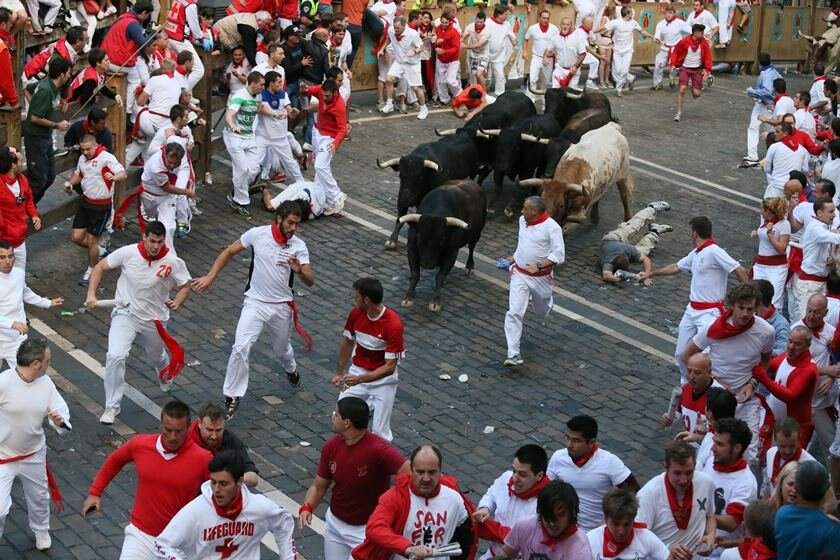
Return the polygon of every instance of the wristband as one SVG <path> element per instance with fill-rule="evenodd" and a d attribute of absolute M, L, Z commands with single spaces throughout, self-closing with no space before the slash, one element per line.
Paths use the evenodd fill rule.
<path fill-rule="evenodd" d="M 310 504 L 305 502 L 300 506 L 299 511 L 299 516 L 304 512 L 306 512 L 313 513 L 314 507 Z"/>

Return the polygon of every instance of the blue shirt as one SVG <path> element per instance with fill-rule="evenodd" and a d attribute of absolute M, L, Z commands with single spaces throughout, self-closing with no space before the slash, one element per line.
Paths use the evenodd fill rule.
<path fill-rule="evenodd" d="M 840 553 L 840 523 L 833 521 L 818 509 L 793 505 L 785 505 L 780 508 L 775 517 L 775 535 L 777 543 L 777 560 L 796 560 L 815 559 L 825 552 Z"/>
<path fill-rule="evenodd" d="M 262 91 L 261 98 L 262 102 L 268 103 L 271 108 L 275 110 L 279 109 L 281 106 L 281 101 L 286 98 L 286 93 L 283 89 L 273 95 L 267 88 Z"/>
<path fill-rule="evenodd" d="M 772 64 L 762 68 L 756 80 L 755 86 L 747 89 L 747 94 L 754 99 L 767 105 L 773 104 L 774 94 L 773 81 L 781 76 Z"/>
<path fill-rule="evenodd" d="M 772 355 L 775 356 L 780 354 L 786 351 L 787 344 L 790 332 L 790 325 L 787 319 L 777 310 L 776 311 L 771 318 L 767 320 L 774 330 L 774 342 L 772 351 Z"/>

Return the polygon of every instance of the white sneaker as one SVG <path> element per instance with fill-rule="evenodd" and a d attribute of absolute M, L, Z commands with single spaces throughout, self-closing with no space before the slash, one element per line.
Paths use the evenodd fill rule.
<path fill-rule="evenodd" d="M 165 378 L 167 379 L 162 379 L 159 381 L 159 385 L 160 389 L 163 393 L 167 393 L 171 390 L 173 383 L 173 379 Z"/>
<path fill-rule="evenodd" d="M 347 195 L 343 192 L 341 192 L 338 198 L 338 200 L 334 209 L 336 212 L 340 212 L 344 208 L 347 197 Z"/>
<path fill-rule="evenodd" d="M 669 203 L 665 201 L 653 201 L 647 205 L 652 208 L 657 212 L 662 211 L 668 211 L 672 208 Z"/>
<path fill-rule="evenodd" d="M 112 4 L 106 9 L 104 13 L 105 17 L 107 17 L 116 13 L 117 11 L 117 7 Z"/>
<path fill-rule="evenodd" d="M 673 227 L 667 224 L 661 224 L 651 223 L 648 230 L 657 234 L 661 234 L 673 231 Z"/>
<path fill-rule="evenodd" d="M 110 407 L 105 409 L 99 420 L 101 424 L 112 425 L 114 422 L 116 417 L 120 411 L 119 407 Z"/>
<path fill-rule="evenodd" d="M 506 367 L 515 367 L 523 364 L 524 362 L 520 355 L 515 355 L 517 356 L 510 357 L 504 360 L 503 365 Z"/>
<path fill-rule="evenodd" d="M 418 120 L 424 120 L 428 117 L 429 111 L 428 113 L 428 108 L 426 105 L 422 105 L 419 110 L 417 117 Z"/>
<path fill-rule="evenodd" d="M 388 114 L 394 111 L 394 106 L 392 100 L 388 100 L 383 106 L 381 109 L 381 113 L 384 114 Z"/>
<path fill-rule="evenodd" d="M 585 87 L 587 89 L 594 90 L 598 90 L 601 88 L 592 80 L 587 80 Z"/>
<path fill-rule="evenodd" d="M 42 551 L 48 550 L 52 544 L 51 537 L 48 531 L 35 531 L 35 545 L 37 550 Z"/>
<path fill-rule="evenodd" d="M 306 152 L 311 152 L 313 151 L 313 147 L 310 143 L 306 142 L 302 145 L 302 149 Z"/>

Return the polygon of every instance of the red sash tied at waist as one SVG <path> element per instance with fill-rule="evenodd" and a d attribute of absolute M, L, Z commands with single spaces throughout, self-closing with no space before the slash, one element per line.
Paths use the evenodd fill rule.
<path fill-rule="evenodd" d="M 692 309 L 700 311 L 705 310 L 713 309 L 717 309 L 721 312 L 723 312 L 724 308 L 723 302 L 706 302 L 690 301 L 689 304 Z"/>
<path fill-rule="evenodd" d="M 521 273 L 529 276 L 536 277 L 549 276 L 552 272 L 553 266 L 545 267 L 541 270 L 535 273 L 530 272 L 524 268 L 519 266 L 515 262 L 512 268 Z"/>
<path fill-rule="evenodd" d="M 787 265 L 788 263 L 787 257 L 783 254 L 779 254 L 775 255 L 757 255 L 754 261 L 754 264 L 769 266 L 778 266 Z"/>
<path fill-rule="evenodd" d="M 59 512 L 63 511 L 64 507 L 63 499 L 56 479 L 48 464 L 45 463 L 47 482 L 51 500 L 56 506 L 56 510 Z M 0 458 L 0 465 L 7 464 L 24 460 L 34 455 L 37 451 L 32 452 L 4 459 Z"/>
<path fill-rule="evenodd" d="M 797 272 L 800 280 L 816 282 L 826 282 L 826 277 L 822 276 L 814 275 L 808 273 L 801 269 Z"/>

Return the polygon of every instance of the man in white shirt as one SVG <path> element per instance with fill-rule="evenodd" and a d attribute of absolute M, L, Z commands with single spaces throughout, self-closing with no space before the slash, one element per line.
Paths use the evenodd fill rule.
<path fill-rule="evenodd" d="M 579 71 L 586 56 L 587 43 L 580 34 L 576 33 L 572 26 L 572 18 L 565 17 L 561 20 L 559 33 L 553 36 L 553 45 L 554 67 L 551 82 L 551 87 L 577 87 L 579 78 Z"/>
<path fill-rule="evenodd" d="M 602 30 L 612 33 L 613 41 L 613 57 L 611 70 L 613 78 L 616 84 L 616 92 L 618 96 L 622 97 L 622 90 L 625 86 L 632 90 L 635 78 L 630 72 L 630 68 L 634 47 L 634 33 L 638 32 L 644 37 L 652 37 L 633 17 L 633 10 L 628 6 L 623 6 L 620 11 L 621 17 L 609 21 Z"/>
<path fill-rule="evenodd" d="M 60 434 L 64 434 L 71 430 L 69 408 L 47 373 L 50 365 L 51 351 L 43 338 L 30 338 L 23 342 L 17 352 L 16 365 L 0 373 L 0 539 L 3 535 L 6 518 L 12 505 L 11 490 L 15 479 L 20 477 L 27 503 L 29 527 L 35 534 L 36 549 L 43 551 L 51 548 L 50 525 L 50 490 L 54 488 L 47 481 L 52 477 L 46 462 L 46 440 L 43 427 L 44 419 Z"/>
<path fill-rule="evenodd" d="M 197 0 L 174 0 L 171 4 L 164 28 L 169 41 L 169 47 L 179 54 L 183 51 L 189 51 L 193 56 L 194 65 L 188 79 L 188 90 L 191 91 L 203 78 L 205 71 L 203 64 L 193 44 L 201 44 L 207 39 L 212 40 L 212 30 L 202 30 Z"/>
<path fill-rule="evenodd" d="M 643 280 L 649 277 L 672 275 L 682 272 L 691 273 L 689 302 L 679 324 L 679 330 L 675 353 L 675 361 L 680 370 L 680 387 L 687 382 L 685 363 L 683 359 L 684 350 L 695 335 L 716 319 L 723 312 L 723 301 L 726 294 L 728 275 L 734 272 L 739 282 L 749 282 L 749 276 L 746 270 L 712 239 L 712 223 L 706 216 L 693 217 L 689 222 L 694 249 L 678 262 L 653 271 L 649 274 L 641 273 L 639 277 Z"/>
<path fill-rule="evenodd" d="M 158 129 L 166 124 L 169 119 L 170 108 L 179 103 L 182 90 L 181 84 L 166 72 L 174 72 L 174 61 L 164 60 L 163 69 L 170 68 L 157 75 L 150 78 L 136 98 L 137 105 L 141 107 L 134 119 L 134 126 L 131 134 L 138 139 L 130 143 L 126 148 L 126 164 L 130 164 L 146 150 L 145 143 L 153 138 Z"/>
<path fill-rule="evenodd" d="M 293 153 L 289 139 L 288 128 L 289 119 L 296 116 L 297 110 L 291 106 L 288 95 L 283 89 L 284 82 L 283 75 L 270 69 L 265 75 L 265 88 L 261 94 L 261 101 L 256 131 L 257 141 L 265 146 L 265 155 L 262 163 L 261 178 L 266 181 L 282 168 L 287 175 L 289 184 L 304 180 L 299 164 Z"/>
<path fill-rule="evenodd" d="M 635 522 L 639 507 L 636 495 L 628 490 L 617 488 L 608 492 L 603 499 L 603 508 L 605 524 L 589 531 L 587 535 L 594 560 L 635 560 L 641 558 L 648 560 L 671 560 L 671 553 L 662 541 L 642 523 Z"/>
<path fill-rule="evenodd" d="M 580 41 L 586 45 L 586 54 L 583 63 L 588 66 L 588 73 L 585 88 L 595 90 L 600 89 L 595 80 L 598 75 L 600 64 L 600 60 L 597 56 L 597 52 L 591 39 L 591 35 L 594 29 L 594 18 L 591 16 L 585 16 L 580 25 L 574 32 L 580 37 Z M 575 82 L 575 84 L 579 83 L 579 78 Z"/>
<path fill-rule="evenodd" d="M 771 116 L 761 115 L 757 117 L 759 122 L 771 125 L 776 126 L 783 122 L 783 119 L 786 114 L 794 114 L 796 111 L 794 101 L 786 92 L 786 81 L 782 78 L 777 78 L 773 80 L 773 85 L 775 102 Z"/>
<path fill-rule="evenodd" d="M 709 11 L 705 9 L 705 4 L 703 0 L 695 0 L 693 3 L 694 11 L 690 14 L 686 20 L 689 29 L 695 24 L 701 24 L 705 26 L 705 36 L 710 42 L 714 36 L 719 30 L 718 20 Z"/>
<path fill-rule="evenodd" d="M 710 551 L 715 547 L 716 521 L 714 506 L 715 500 L 715 486 L 710 477 L 696 468 L 695 449 L 685 442 L 675 441 L 665 445 L 665 472 L 651 479 L 637 494 L 639 508 L 636 520 L 646 525 L 670 550 L 673 560 L 692 560 L 694 552 Z"/>
<path fill-rule="evenodd" d="M 462 36 L 462 45 L 467 51 L 467 61 L 469 69 L 469 79 L 470 83 L 477 83 L 486 89 L 486 79 L 489 66 L 489 47 L 490 33 L 486 26 L 486 16 L 483 11 L 479 11 L 476 15 L 474 21 L 467 25 Z"/>
<path fill-rule="evenodd" d="M 497 478 L 481 499 L 472 517 L 475 522 L 481 523 L 491 518 L 509 530 L 516 521 L 536 514 L 537 499 L 540 492 L 550 481 L 546 474 L 548 458 L 544 448 L 535 444 L 526 444 L 518 449 L 514 457 L 511 470 L 506 471 Z M 501 543 L 494 543 L 480 559 L 489 560 L 501 552 Z"/>
<path fill-rule="evenodd" d="M 685 349 L 683 356 L 685 360 L 700 352 L 708 350 L 713 366 L 713 375 L 720 385 L 735 395 L 739 402 L 735 417 L 747 423 L 753 435 L 752 442 L 747 455 L 751 463 L 757 463 L 759 459 L 759 432 L 763 418 L 763 407 L 755 392 L 757 383 L 753 378 L 753 368 L 768 361 L 772 353 L 776 333 L 772 326 L 763 319 L 755 315 L 755 310 L 761 295 L 756 285 L 751 282 L 734 287 L 727 295 L 726 308 L 722 315 L 704 329 L 699 331 Z"/>
<path fill-rule="evenodd" d="M 809 109 L 811 98 L 809 91 L 800 91 L 794 95 L 794 105 L 796 109 L 794 113 L 795 125 L 796 129 L 804 131 L 813 138 L 816 134 L 816 121 Z"/>
<path fill-rule="evenodd" d="M 12 244 L 4 240 L 0 240 L 0 368 L 5 360 L 9 368 L 14 368 L 17 362 L 16 356 L 19 347 L 27 337 L 28 329 L 27 321 L 24 309 L 24 303 L 41 308 L 49 308 L 55 305 L 62 305 L 64 299 L 60 297 L 50 299 L 42 297 L 37 294 L 26 285 L 24 269 L 15 266 L 16 258 Z"/>
<path fill-rule="evenodd" d="M 279 74 L 283 80 L 284 83 L 281 84 L 281 89 L 285 87 L 285 70 L 282 64 L 285 57 L 285 52 L 280 44 L 273 44 L 268 46 L 268 59 L 263 63 L 258 65 L 253 69 L 265 77 L 268 72 L 272 71 Z M 264 87 L 268 87 L 267 81 Z"/>
<path fill-rule="evenodd" d="M 165 327 L 171 311 L 176 311 L 188 297 L 190 276 L 185 264 L 166 244 L 166 230 L 161 222 L 154 221 L 147 224 L 141 242 L 119 248 L 99 262 L 91 273 L 85 304 L 88 309 L 94 309 L 98 306 L 97 291 L 103 275 L 107 270 L 120 269 L 120 274 L 113 302 L 104 377 L 105 409 L 99 421 L 104 424 L 112 424 L 120 411 L 120 405 L 125 389 L 125 377 L 126 361 L 135 338 L 139 336 L 148 361 L 154 363 L 162 392 L 168 392 L 174 379 L 184 366 L 183 350 Z M 169 299 L 172 289 L 177 289 L 176 297 Z"/>
<path fill-rule="evenodd" d="M 166 143 L 163 149 L 151 155 L 144 165 L 141 176 L 140 201 L 143 214 L 151 219 L 161 222 L 166 229 L 166 242 L 169 248 L 174 249 L 174 236 L 177 225 L 177 198 L 182 195 L 192 199 L 196 196 L 188 157 L 183 146 L 176 142 Z"/>
<path fill-rule="evenodd" d="M 543 90 L 551 86 L 551 75 L 553 70 L 551 54 L 553 45 L 553 37 L 559 34 L 558 28 L 550 22 L 550 11 L 542 10 L 539 15 L 538 23 L 531 25 L 526 31 L 524 39 L 526 46 L 530 48 L 531 55 L 529 67 L 528 89 L 527 94 L 536 104 L 537 99 L 532 90 Z"/>
<path fill-rule="evenodd" d="M 279 207 L 281 203 L 288 200 L 295 201 L 302 205 L 302 221 L 309 219 L 314 219 L 322 215 L 326 206 L 326 192 L 322 185 L 306 180 L 302 180 L 288 186 L 280 184 L 282 191 L 275 196 L 268 187 L 263 189 L 263 202 L 267 210 L 274 212 Z"/>
<path fill-rule="evenodd" d="M 799 145 L 792 135 L 794 131 L 790 123 L 783 122 L 776 126 L 775 141 L 768 149 L 765 156 L 764 168 L 766 179 L 766 187 L 763 197 L 764 199 L 780 197 L 784 197 L 784 185 L 789 180 L 791 171 L 807 171 L 809 155 L 805 148 Z"/>
<path fill-rule="evenodd" d="M 486 27 L 489 37 L 489 58 L 494 86 L 494 95 L 497 97 L 505 92 L 506 83 L 505 66 L 510 55 L 512 46 L 517 42 L 511 24 L 507 21 L 508 13 L 506 6 L 497 5 L 494 9 L 493 16 L 486 23 Z"/>
<path fill-rule="evenodd" d="M 776 444 L 767 451 L 761 496 L 769 497 L 778 481 L 778 477 L 785 465 L 792 461 L 815 461 L 816 459 L 801 446 L 800 424 L 793 417 L 785 417 L 776 422 L 774 433 L 774 437 Z"/>
<path fill-rule="evenodd" d="M 832 194 L 832 199 L 835 203 L 835 208 L 840 201 L 840 197 L 836 195 L 836 185 L 840 183 L 840 139 L 833 139 L 828 144 L 828 150 L 830 157 L 823 165 L 820 178 L 830 180 L 835 186 L 835 193 Z"/>
<path fill-rule="evenodd" d="M 399 16 L 394 18 L 394 25 L 388 29 L 388 33 L 393 60 L 388 70 L 385 91 L 386 102 L 382 109 L 383 115 L 394 111 L 394 91 L 396 83 L 401 80 L 405 80 L 408 87 L 412 88 L 417 97 L 420 108 L 417 118 L 423 120 L 429 115 L 425 100 L 425 92 L 422 81 L 420 56 L 423 46 L 423 42 L 418 32 L 407 26 L 405 17 Z"/>
<path fill-rule="evenodd" d="M 690 34 L 691 28 L 683 19 L 676 16 L 675 7 L 669 3 L 666 8 L 664 19 L 659 21 L 654 31 L 654 41 L 660 46 L 656 55 L 653 76 L 653 84 L 650 88 L 656 90 L 661 89 L 665 70 L 671 70 L 671 52 L 674 46 L 685 36 Z M 673 76 L 670 81 L 671 89 L 676 85 Z"/>
<path fill-rule="evenodd" d="M 544 200 L 539 196 L 531 196 L 525 200 L 519 222 L 518 244 L 515 252 L 511 258 L 509 294 L 509 308 L 506 314 L 504 327 L 507 344 L 507 357 L 503 364 L 509 367 L 518 366 L 524 363 L 520 353 L 520 344 L 524 314 L 531 299 L 535 312 L 540 319 L 544 323 L 553 306 L 553 267 L 565 261 L 565 249 L 562 228 L 547 213 Z"/>
<path fill-rule="evenodd" d="M 297 331 L 306 341 L 307 349 L 311 349 L 311 338 L 300 324 L 292 286 L 296 274 L 306 286 L 312 286 L 315 280 L 314 271 L 310 265 L 308 249 L 305 242 L 296 234 L 301 218 L 301 208 L 295 201 L 287 201 L 278 206 L 273 224 L 249 229 L 238 239 L 221 252 L 208 273 L 192 282 L 193 288 L 199 293 L 208 290 L 231 259 L 245 249 L 252 249 L 252 266 L 248 287 L 236 331 L 236 335 L 227 367 L 223 389 L 228 419 L 232 418 L 247 389 L 249 378 L 249 359 L 251 348 L 267 325 L 273 339 L 272 346 L 289 382 L 294 386 L 299 385 L 300 379 L 291 343 L 291 330 Z"/>
<path fill-rule="evenodd" d="M 639 485 L 631 471 L 617 456 L 602 448 L 597 444 L 598 426 L 596 420 L 588 415 L 578 415 L 568 421 L 565 437 L 566 447 L 555 452 L 549 461 L 547 473 L 549 478 L 553 480 L 561 479 L 575 487 L 580 503 L 578 518 L 578 524 L 585 532 L 603 524 L 602 500 L 609 490 L 616 487 L 628 489 L 634 492 L 639 489 Z"/>
<path fill-rule="evenodd" d="M 815 62 L 813 66 L 813 70 L 815 78 L 809 90 L 810 100 L 810 104 L 809 108 L 815 115 L 821 115 L 830 110 L 831 103 L 825 94 L 825 85 L 826 81 L 825 66 L 822 62 Z"/>
<path fill-rule="evenodd" d="M 835 216 L 835 207 L 833 201 L 829 198 L 820 198 L 814 202 L 813 207 L 815 218 L 809 221 L 802 236 L 803 259 L 799 273 L 794 282 L 794 291 L 796 299 L 796 308 L 790 312 L 790 320 L 795 321 L 801 319 L 804 314 L 807 302 L 811 295 L 825 292 L 825 281 L 829 268 L 829 264 L 833 259 L 834 246 L 840 242 L 840 233 L 829 230 Z"/>

